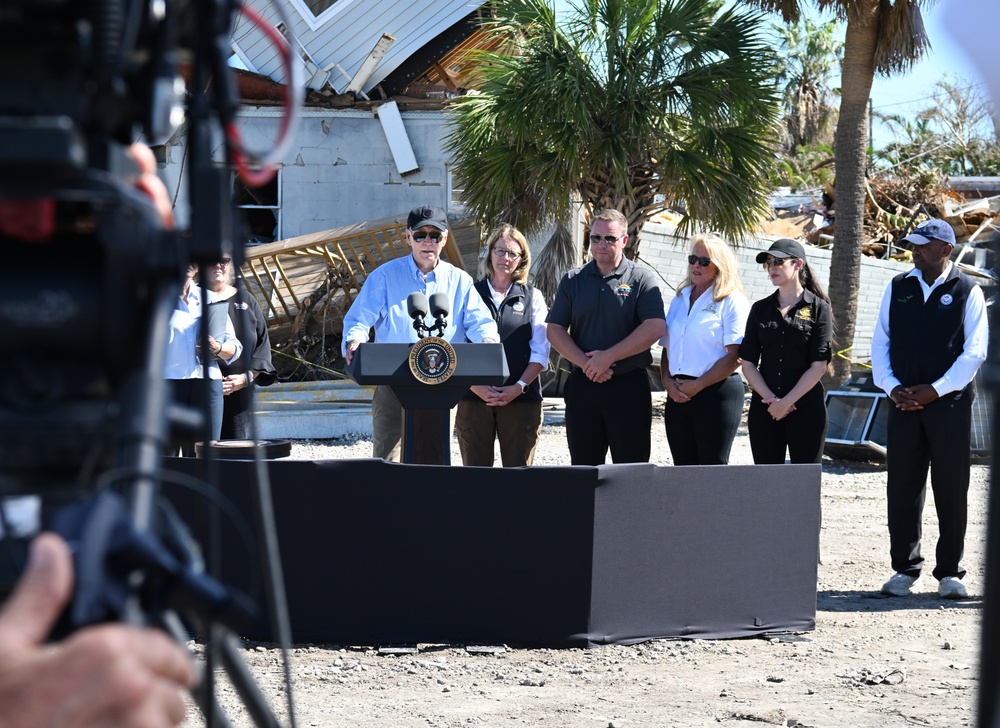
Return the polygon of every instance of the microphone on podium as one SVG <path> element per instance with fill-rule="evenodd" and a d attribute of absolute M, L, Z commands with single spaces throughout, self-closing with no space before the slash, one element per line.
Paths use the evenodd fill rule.
<path fill-rule="evenodd" d="M 447 326 L 447 318 L 450 312 L 450 302 L 448 296 L 444 293 L 438 292 L 430 295 L 430 311 L 435 320 L 435 325 L 431 328 L 436 328 L 438 337 L 442 335 Z"/>
<path fill-rule="evenodd" d="M 408 314 L 413 320 L 414 329 L 421 335 L 426 329 L 424 319 L 428 312 L 429 308 L 427 296 L 420 292 L 412 292 L 407 298 L 407 308 Z"/>

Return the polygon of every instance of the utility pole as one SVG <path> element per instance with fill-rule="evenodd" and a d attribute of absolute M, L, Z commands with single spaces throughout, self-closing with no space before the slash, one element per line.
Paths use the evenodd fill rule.
<path fill-rule="evenodd" d="M 866 174 L 870 176 L 872 171 L 873 130 L 873 102 L 870 96 L 868 102 L 868 148 L 866 156 L 867 160 L 867 167 Z"/>

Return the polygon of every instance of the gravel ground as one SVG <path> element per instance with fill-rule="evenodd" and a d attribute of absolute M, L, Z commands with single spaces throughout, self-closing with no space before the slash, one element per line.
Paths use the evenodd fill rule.
<path fill-rule="evenodd" d="M 882 597 L 877 590 L 889 575 L 883 465 L 829 460 L 823 464 L 823 517 L 815 631 L 786 639 L 696 640 L 657 640 L 638 645 L 556 650 L 509 650 L 496 654 L 472 654 L 453 646 L 421 645 L 419 654 L 386 656 L 371 648 L 345 645 L 297 645 L 291 653 L 297 726 L 326 726 L 444 728 L 535 725 L 598 728 L 644 726 L 754 726 L 767 725 L 864 728 L 974 725 L 977 678 L 988 467 L 973 465 L 966 558 L 969 599 L 955 603 L 937 598 L 935 580 L 926 579 L 922 593 L 903 599 Z M 263 689 L 287 725 L 280 654 L 273 645 L 247 644 L 244 656 Z M 293 459 L 370 457 L 370 438 L 355 435 L 334 441 L 295 442 Z M 569 460 L 560 410 L 549 408 L 535 465 L 567 464 Z M 237 726 L 252 726 L 230 688 L 222 681 L 218 698 Z M 660 465 L 670 462 L 660 417 L 654 421 L 653 460 Z M 745 428 L 736 439 L 732 463 L 752 464 Z M 925 514 L 925 537 L 932 545 L 938 531 L 930 493 Z M 200 716 L 193 715 L 187 726 L 204 725 Z M 452 462 L 461 462 L 456 447 Z"/>

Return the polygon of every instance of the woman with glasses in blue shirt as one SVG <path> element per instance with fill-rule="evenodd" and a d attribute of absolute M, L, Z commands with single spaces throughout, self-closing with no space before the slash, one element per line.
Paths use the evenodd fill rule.
<path fill-rule="evenodd" d="M 665 429 L 674 465 L 698 465 L 727 464 L 743 411 L 745 387 L 737 371 L 739 367 L 738 349 L 743 337 L 750 305 L 743 291 L 736 260 L 728 245 L 718 236 L 700 235 L 693 238 L 687 276 L 678 287 L 666 317 L 666 334 L 659 342 L 663 348 L 660 369 L 661 381 L 668 397 L 664 405 Z"/>
<path fill-rule="evenodd" d="M 786 448 L 791 463 L 817 463 L 821 462 L 827 426 L 824 386 L 820 383 L 832 357 L 832 312 L 829 300 L 807 262 L 803 246 L 790 238 L 780 238 L 756 257 L 777 289 L 774 294 L 754 303 L 750 311 L 744 338 L 739 350 L 744 376 L 754 391 L 748 415 L 748 426 L 754 462 L 758 464 L 780 464 L 785 462 Z"/>

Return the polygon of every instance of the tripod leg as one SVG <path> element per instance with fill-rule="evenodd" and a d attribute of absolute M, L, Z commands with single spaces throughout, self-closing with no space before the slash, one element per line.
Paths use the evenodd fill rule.
<path fill-rule="evenodd" d="M 255 725 L 261 728 L 282 728 L 267 701 L 239 653 L 239 648 L 235 636 L 222 627 L 218 627 L 219 633 L 218 647 L 222 665 L 249 713 Z"/>

